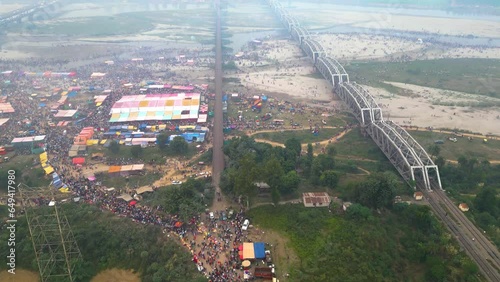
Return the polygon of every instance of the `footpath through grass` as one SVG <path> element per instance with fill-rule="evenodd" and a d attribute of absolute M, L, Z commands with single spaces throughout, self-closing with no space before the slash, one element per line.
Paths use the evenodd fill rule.
<path fill-rule="evenodd" d="M 460 156 L 464 156 L 468 158 L 476 158 L 480 160 L 500 160 L 500 140 L 494 140 L 490 139 L 486 142 L 479 138 L 475 138 L 469 141 L 467 137 L 458 137 L 452 134 L 441 133 L 438 131 L 408 131 L 423 148 L 427 150 L 437 140 L 443 140 L 444 144 L 439 145 L 440 149 L 440 155 L 447 160 L 457 160 Z M 453 142 L 448 140 L 449 137 L 457 138 L 457 142 Z"/>
<path fill-rule="evenodd" d="M 320 130 L 318 135 L 314 135 L 310 130 L 276 130 L 276 132 L 270 132 L 258 133 L 252 136 L 253 138 L 258 139 L 265 139 L 270 141 L 284 144 L 288 139 L 295 138 L 299 140 L 303 144 L 320 142 L 329 139 L 343 131 L 343 129 L 339 128 L 325 128 Z"/>

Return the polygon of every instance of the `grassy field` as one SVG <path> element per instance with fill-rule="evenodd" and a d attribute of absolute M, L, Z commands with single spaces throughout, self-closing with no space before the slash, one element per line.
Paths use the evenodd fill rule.
<path fill-rule="evenodd" d="M 357 158 L 366 159 L 374 161 L 382 161 L 386 159 L 382 152 L 369 136 L 365 137 L 361 134 L 360 129 L 355 128 L 342 137 L 334 146 L 339 156 L 352 156 L 354 161 Z"/>
<path fill-rule="evenodd" d="M 291 126 L 291 121 L 305 126 L 309 124 L 308 120 L 311 119 L 313 124 L 322 125 L 322 120 L 326 120 L 326 126 L 344 126 L 353 120 L 346 114 L 339 114 L 334 116 L 322 117 L 308 110 L 304 114 L 289 112 L 291 111 L 280 111 L 275 108 L 272 109 L 268 103 L 263 103 L 261 113 L 253 111 L 248 107 L 248 103 L 242 102 L 238 105 L 230 101 L 228 103 L 228 116 L 237 120 L 239 114 L 238 111 L 242 111 L 241 114 L 244 120 L 252 120 L 261 119 L 262 116 L 268 113 L 272 114 L 272 119 L 265 122 L 261 122 L 261 124 L 267 124 L 271 123 L 273 119 L 281 119 L 285 122 L 284 126 L 289 127 Z"/>
<path fill-rule="evenodd" d="M 0 164 L 0 180 L 1 178 L 0 193 L 2 194 L 7 192 L 7 175 L 8 170 L 16 170 L 15 177 L 16 184 L 22 183 L 28 186 L 33 187 L 43 187 L 49 185 L 51 179 L 45 176 L 45 174 L 39 163 L 35 164 L 34 165 L 34 161 L 38 160 L 38 155 L 19 155 L 12 158 L 7 162 Z"/>
<path fill-rule="evenodd" d="M 299 140 L 302 144 L 313 143 L 323 141 L 328 139 L 336 135 L 343 130 L 339 128 L 325 128 L 320 130 L 317 136 L 313 135 L 310 130 L 286 130 L 282 131 L 278 130 L 275 132 L 258 133 L 252 136 L 257 139 L 264 139 L 279 143 L 284 143 L 291 138 L 295 138 Z"/>
<path fill-rule="evenodd" d="M 490 59 L 442 59 L 438 60 L 426 60 L 401 63 L 381 62 L 354 63 L 345 67 L 354 81 L 378 87 L 383 87 L 390 91 L 394 92 L 396 89 L 383 83 L 383 81 L 389 81 L 406 83 L 442 89 L 445 89 L 481 95 L 500 98 L 500 60 Z"/>
<path fill-rule="evenodd" d="M 489 140 L 487 143 L 477 138 L 470 141 L 465 137 L 458 137 L 454 135 L 441 133 L 440 132 L 408 131 L 422 146 L 426 151 L 432 143 L 433 145 L 435 140 L 445 140 L 444 144 L 439 145 L 441 149 L 440 154 L 444 158 L 450 160 L 457 160 L 462 155 L 468 158 L 476 158 L 482 160 L 484 159 L 489 160 L 500 160 L 500 140 Z M 456 143 L 449 141 L 447 141 L 449 137 L 456 137 L 458 141 Z"/>

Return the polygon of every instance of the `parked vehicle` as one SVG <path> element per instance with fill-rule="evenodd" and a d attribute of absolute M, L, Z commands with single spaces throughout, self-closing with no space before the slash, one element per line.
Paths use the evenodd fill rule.
<path fill-rule="evenodd" d="M 246 220 L 244 221 L 242 226 L 242 230 L 245 231 L 248 229 L 250 223 L 248 219 L 244 219 Z"/>

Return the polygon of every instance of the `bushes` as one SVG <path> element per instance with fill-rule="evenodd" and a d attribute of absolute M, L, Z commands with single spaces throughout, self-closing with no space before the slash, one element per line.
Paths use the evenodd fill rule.
<path fill-rule="evenodd" d="M 373 215 L 369 209 L 358 204 L 353 204 L 346 215 L 332 215 L 327 209 L 317 208 L 306 208 L 300 205 L 261 206 L 250 210 L 248 214 L 256 226 L 275 230 L 290 239 L 290 243 L 300 259 L 300 264 L 296 266 L 291 278 L 294 281 L 407 281 L 407 277 L 420 277 L 420 280 L 437 281 L 444 276 L 450 281 L 476 281 L 477 268 L 464 253 L 461 253 L 452 238 L 445 233 L 431 213 L 428 207 L 422 206 L 399 204 L 394 207 L 394 212 L 386 212 L 381 215 Z M 439 259 L 438 265 L 429 263 Z M 426 269 L 421 267 L 426 264 L 431 264 Z"/>

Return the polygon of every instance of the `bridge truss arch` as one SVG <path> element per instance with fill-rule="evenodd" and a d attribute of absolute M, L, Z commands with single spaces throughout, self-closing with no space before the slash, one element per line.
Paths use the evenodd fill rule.
<path fill-rule="evenodd" d="M 383 117 L 381 108 L 380 108 L 372 95 L 364 88 L 360 85 L 355 82 L 351 82 L 347 83 L 348 86 L 349 87 L 359 95 L 365 98 L 372 112 L 372 122 L 383 121 Z"/>
<path fill-rule="evenodd" d="M 300 43 L 298 44 L 302 44 L 303 40 L 309 38 L 310 36 L 310 34 L 308 30 L 304 28 L 299 25 L 291 27 L 291 34 L 294 39 Z"/>
<path fill-rule="evenodd" d="M 304 52 L 312 59 L 313 64 L 316 64 L 318 58 L 322 56 L 326 56 L 326 51 L 320 43 L 315 40 L 309 39 L 304 39 L 302 42 L 301 47 Z"/>
<path fill-rule="evenodd" d="M 345 82 L 349 83 L 349 76 L 342 65 L 338 61 L 333 58 L 326 56 L 320 56 L 315 66 L 322 75 L 335 87 L 340 83 Z"/>
<path fill-rule="evenodd" d="M 322 45 L 311 38 L 309 31 L 300 25 L 298 20 L 289 14 L 277 0 L 269 0 L 269 4 L 273 7 L 283 23 L 288 29 L 291 35 L 299 44 L 301 48 L 312 60 L 316 68 L 332 85 L 336 94 L 345 102 L 362 126 L 384 153 L 408 184 L 427 190 L 431 190 L 436 187 L 442 189 L 438 168 L 422 147 L 401 127 L 390 121 L 384 121 L 382 111 L 371 94 L 362 86 L 350 81 L 349 76 L 342 65 L 332 57 L 328 57 Z"/>
<path fill-rule="evenodd" d="M 371 110 L 365 98 L 357 94 L 355 91 L 353 91 L 350 85 L 344 83 L 339 85 L 338 94 L 340 98 L 344 101 L 351 110 L 354 115 L 359 122 L 364 126 L 366 126 L 370 124 L 372 120 L 372 115 Z"/>
<path fill-rule="evenodd" d="M 427 190 L 432 190 L 434 186 L 442 190 L 442 184 L 440 178 L 439 169 L 437 165 L 433 161 L 422 146 L 403 128 L 391 121 L 385 121 L 389 124 L 396 130 L 415 152 L 417 157 L 419 158 L 424 166 L 425 170 L 425 175 L 428 183 Z"/>
<path fill-rule="evenodd" d="M 419 159 L 411 148 L 397 132 L 393 127 L 383 121 L 371 123 L 366 129 L 369 134 L 385 155 L 398 171 L 405 181 L 410 184 L 415 188 L 413 185 L 423 185 L 427 186 L 427 182 L 425 176 L 425 169 Z"/>

